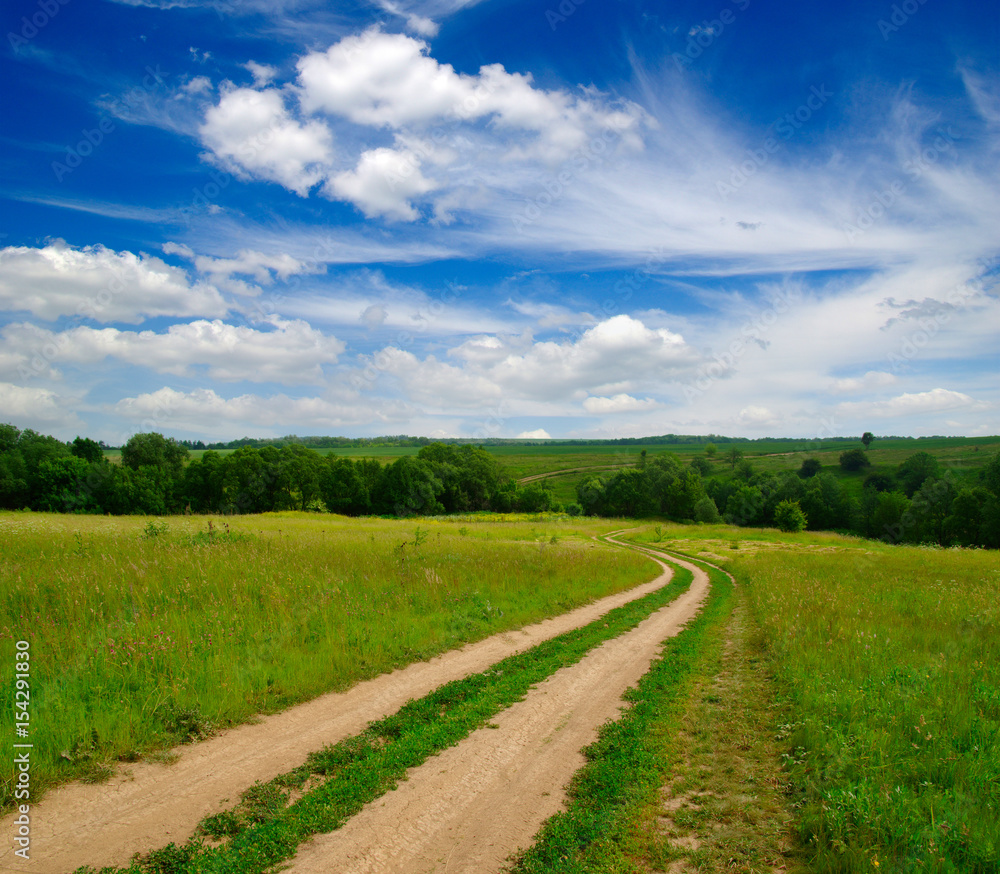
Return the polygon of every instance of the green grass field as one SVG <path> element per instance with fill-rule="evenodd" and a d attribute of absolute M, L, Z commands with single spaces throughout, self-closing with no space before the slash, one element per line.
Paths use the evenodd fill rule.
<path fill-rule="evenodd" d="M 792 783 L 800 837 L 816 872 L 892 871 L 987 872 L 1000 870 L 1000 564 L 994 551 L 891 546 L 829 534 L 790 535 L 717 526 L 646 528 L 641 538 L 722 564 L 736 576 L 775 663 L 778 691 L 787 698 L 790 714 L 781 732 L 786 770 Z"/>
<path fill-rule="evenodd" d="M 527 624 L 653 577 L 656 569 L 639 556 L 625 555 L 589 538 L 606 527 L 600 520 L 462 520 L 410 522 L 289 513 L 231 519 L 176 517 L 167 520 L 0 513 L 0 626 L 8 655 L 3 664 L 0 732 L 14 736 L 14 645 L 23 640 L 30 644 L 30 738 L 34 745 L 32 782 L 35 789 L 76 776 L 100 777 L 112 759 L 138 757 L 189 737 L 295 703 L 490 634 Z M 11 782 L 5 781 L 3 806 L 11 802 Z"/>
<path fill-rule="evenodd" d="M 635 739 L 592 749 L 595 773 L 615 774 L 639 768 L 620 804 L 599 781 L 580 794 L 581 837 L 555 837 L 576 842 L 567 871 L 664 870 L 679 859 L 699 870 L 770 871 L 778 865 L 819 872 L 994 872 L 1000 869 L 1000 568 L 996 552 L 889 545 L 822 532 L 795 534 L 725 526 L 644 523 L 632 532 L 633 539 L 722 566 L 736 577 L 731 601 L 676 639 L 686 674 L 650 680 L 661 702 L 621 729 Z M 114 760 L 153 755 L 171 744 L 279 708 L 481 637 L 562 611 L 653 577 L 657 569 L 640 555 L 599 545 L 592 536 L 628 523 L 597 519 L 484 515 L 402 521 L 294 513 L 241 517 L 122 518 L 0 513 L 0 625 L 6 641 L 0 731 L 15 735 L 15 642 L 29 641 L 34 788 L 74 778 L 100 779 Z M 700 801 L 673 814 L 666 832 L 658 784 L 671 775 L 673 790 Z M 693 834 L 692 850 L 670 842 L 668 834 Z M 989 458 L 968 445 L 937 450 Z"/>

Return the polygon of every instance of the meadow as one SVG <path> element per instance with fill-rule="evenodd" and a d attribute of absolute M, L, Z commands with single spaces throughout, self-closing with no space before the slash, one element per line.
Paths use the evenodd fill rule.
<path fill-rule="evenodd" d="M 789 716 L 778 732 L 800 839 L 816 872 L 892 871 L 985 872 L 1000 870 L 1000 567 L 995 552 L 886 545 L 824 533 L 791 535 L 718 526 L 657 526 L 645 529 L 637 539 L 715 562 L 733 573 L 773 661 L 776 693 L 784 698 Z"/>
<path fill-rule="evenodd" d="M 0 732 L 14 736 L 14 645 L 24 639 L 30 646 L 30 739 L 33 744 L 32 791 L 72 778 L 99 779 L 110 774 L 112 762 L 151 756 L 175 744 L 292 704 L 480 638 L 553 615 L 652 578 L 657 570 L 647 561 L 590 539 L 607 527 L 601 521 L 542 517 L 473 517 L 413 522 L 294 513 L 235 518 L 173 517 L 167 520 L 131 517 L 72 516 L 18 512 L 0 514 L 0 631 L 6 641 L 0 698 Z M 12 801 L 12 782 L 4 783 L 3 807 Z"/>
<path fill-rule="evenodd" d="M 994 551 L 889 545 L 825 532 L 781 533 L 776 530 L 646 522 L 629 539 L 721 566 L 736 579 L 731 598 L 719 578 L 717 605 L 665 651 L 665 663 L 650 680 L 660 702 L 601 736 L 627 731 L 631 741 L 597 744 L 587 757 L 625 796 L 581 773 L 575 826 L 554 824 L 530 858 L 543 859 L 548 847 L 574 871 L 650 870 L 684 859 L 696 868 L 753 871 L 767 865 L 820 872 L 1000 871 L 1000 568 Z M 560 612 L 652 578 L 656 568 L 639 554 L 612 549 L 592 537 L 628 523 L 578 517 L 477 515 L 399 520 L 293 513 L 237 517 L 110 517 L 9 513 L 0 515 L 0 628 L 12 656 L 16 640 L 30 641 L 33 785 L 106 777 L 115 760 L 154 757 L 170 746 L 476 639 Z M 689 829 L 699 847 L 689 851 L 664 837 L 661 783 L 670 778 L 702 801 L 673 815 L 672 829 Z M 2 730 L 13 736 L 14 661 L 3 664 Z M 654 701 L 644 685 L 631 700 Z M 626 786 L 615 776 L 638 767 Z M 975 454 L 971 446 L 939 450 Z M 599 835 L 589 824 L 613 826 Z"/>

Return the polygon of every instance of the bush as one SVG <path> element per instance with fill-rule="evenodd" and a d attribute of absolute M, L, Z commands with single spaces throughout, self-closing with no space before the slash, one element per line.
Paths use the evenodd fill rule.
<path fill-rule="evenodd" d="M 858 471 L 871 464 L 864 450 L 858 449 L 854 449 L 846 451 L 840 455 L 839 462 L 842 470 L 851 472 Z"/>
<path fill-rule="evenodd" d="M 806 516 L 797 501 L 783 500 L 775 507 L 775 522 L 779 529 L 785 532 L 798 532 L 805 529 L 807 522 Z"/>
<path fill-rule="evenodd" d="M 706 495 L 697 502 L 695 506 L 695 517 L 696 521 L 710 524 L 720 522 L 721 516 L 715 503 L 710 497 Z"/>
<path fill-rule="evenodd" d="M 894 484 L 894 480 L 890 475 L 885 473 L 876 471 L 867 475 L 863 484 L 864 488 L 868 488 L 873 489 L 877 492 L 883 492 L 892 491 Z"/>
<path fill-rule="evenodd" d="M 798 472 L 799 476 L 804 479 L 810 478 L 816 475 L 821 468 L 821 462 L 817 459 L 812 458 L 803 460 L 802 464 Z"/>

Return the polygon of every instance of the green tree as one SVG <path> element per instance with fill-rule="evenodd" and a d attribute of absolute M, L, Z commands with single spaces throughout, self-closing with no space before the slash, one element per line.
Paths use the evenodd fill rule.
<path fill-rule="evenodd" d="M 715 503 L 707 494 L 699 500 L 695 506 L 694 517 L 696 521 L 710 524 L 717 523 L 721 520 L 721 516 Z"/>
<path fill-rule="evenodd" d="M 652 480 L 645 472 L 634 469 L 623 469 L 615 472 L 604 484 L 603 505 L 602 515 L 635 518 L 653 515 L 659 511 L 659 501 L 654 493 Z"/>
<path fill-rule="evenodd" d="M 552 493 L 537 483 L 530 483 L 516 490 L 514 501 L 514 507 L 517 512 L 528 513 L 538 513 L 548 511 L 552 504 Z"/>
<path fill-rule="evenodd" d="M 18 445 L 21 431 L 10 423 L 0 424 L 0 454 L 15 450 Z"/>
<path fill-rule="evenodd" d="M 868 449 L 875 438 L 871 432 L 865 431 L 861 438 L 861 439 L 865 449 Z"/>
<path fill-rule="evenodd" d="M 726 454 L 726 458 L 730 463 L 734 471 L 737 465 L 744 455 L 743 451 L 734 445 Z"/>
<path fill-rule="evenodd" d="M 185 461 L 189 454 L 187 448 L 180 444 L 174 438 L 165 438 L 162 434 L 155 432 L 133 434 L 122 448 L 121 453 L 122 464 L 134 470 L 144 466 L 155 467 L 168 472 L 175 478 L 180 478 Z"/>
<path fill-rule="evenodd" d="M 431 465 L 423 459 L 404 455 L 385 468 L 373 495 L 373 509 L 379 513 L 403 517 L 415 515 L 432 515 L 444 512 L 444 508 L 438 499 L 444 489 L 443 484 L 434 475 Z"/>
<path fill-rule="evenodd" d="M 839 458 L 839 463 L 842 470 L 849 472 L 855 472 L 871 465 L 871 463 L 863 450 L 857 449 L 853 449 L 842 452 Z"/>
<path fill-rule="evenodd" d="M 954 543 L 961 546 L 986 546 L 988 536 L 983 524 L 986 520 L 984 511 L 995 499 L 983 486 L 961 489 L 953 499 L 948 517 L 944 521 L 945 539 L 949 544 Z"/>
<path fill-rule="evenodd" d="M 220 511 L 224 504 L 224 491 L 226 460 L 215 450 L 206 450 L 200 458 L 192 460 L 185 469 L 181 489 L 181 502 L 197 513 L 208 513 Z"/>
<path fill-rule="evenodd" d="M 941 474 L 940 466 L 936 458 L 925 452 L 919 452 L 910 456 L 899 465 L 896 472 L 897 479 L 902 483 L 906 495 L 912 498 L 928 478 L 939 478 Z"/>
<path fill-rule="evenodd" d="M 304 511 L 311 504 L 320 497 L 320 487 L 319 480 L 323 467 L 323 459 L 317 452 L 299 443 L 285 445 L 280 451 L 282 467 L 285 473 L 290 502 L 298 509 Z"/>
<path fill-rule="evenodd" d="M 850 505 L 839 482 L 832 474 L 822 473 L 809 480 L 805 491 L 799 503 L 806 514 L 809 530 L 847 529 L 850 524 Z"/>
<path fill-rule="evenodd" d="M 77 436 L 72 443 L 70 447 L 70 451 L 72 455 L 91 463 L 98 463 L 106 460 L 102 449 L 99 443 L 91 439 Z"/>
<path fill-rule="evenodd" d="M 597 516 L 604 515 L 605 493 L 603 478 L 596 476 L 591 476 L 580 481 L 577 486 L 577 501 L 583 509 L 584 513 L 589 516 Z"/>
<path fill-rule="evenodd" d="M 743 485 L 738 488 L 729 498 L 726 504 L 725 519 L 727 523 L 742 526 L 749 526 L 761 524 L 764 518 L 765 501 L 760 489 L 755 486 Z"/>
<path fill-rule="evenodd" d="M 714 459 L 718 453 L 718 447 L 713 443 L 706 444 L 704 449 L 706 457 L 710 459 Z"/>
<path fill-rule="evenodd" d="M 708 476 L 711 471 L 712 467 L 711 463 L 705 458 L 701 456 L 691 458 L 690 467 L 698 472 L 703 477 Z"/>
<path fill-rule="evenodd" d="M 927 478 L 913 497 L 909 510 L 910 522 L 904 536 L 907 541 L 947 545 L 946 530 L 946 518 L 951 514 L 952 506 L 955 496 L 955 490 L 947 480 Z"/>
<path fill-rule="evenodd" d="M 874 514 L 873 525 L 875 536 L 890 543 L 897 543 L 902 540 L 905 532 L 904 520 L 909 510 L 910 502 L 906 495 L 900 492 L 895 491 L 879 493 L 877 507 Z"/>
<path fill-rule="evenodd" d="M 990 492 L 1000 498 L 1000 452 L 998 452 L 990 461 L 982 471 L 981 476 L 983 484 Z"/>
<path fill-rule="evenodd" d="M 804 459 L 798 472 L 798 476 L 803 479 L 807 479 L 816 475 L 821 469 L 821 463 L 818 459 L 812 458 Z"/>
<path fill-rule="evenodd" d="M 330 455 L 327 459 L 319 478 L 320 494 L 328 510 L 332 513 L 354 516 L 367 514 L 371 509 L 371 498 L 368 486 L 358 466 L 348 458 Z"/>
<path fill-rule="evenodd" d="M 27 506 L 30 499 L 30 495 L 27 466 L 20 451 L 16 449 L 0 452 L 0 508 L 7 509 L 21 509 Z"/>
<path fill-rule="evenodd" d="M 881 492 L 893 490 L 894 482 L 892 476 L 883 472 L 875 471 L 866 476 L 863 483 L 863 488 Z"/>
<path fill-rule="evenodd" d="M 780 530 L 786 532 L 798 532 L 804 530 L 807 524 L 807 518 L 798 502 L 786 500 L 779 502 L 775 509 L 775 523 Z"/>

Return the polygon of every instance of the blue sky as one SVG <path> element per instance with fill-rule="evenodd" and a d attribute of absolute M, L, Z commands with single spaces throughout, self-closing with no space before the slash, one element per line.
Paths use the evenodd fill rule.
<path fill-rule="evenodd" d="M 747 436 L 1000 434 L 1000 233 L 1000 2 L 822 3 L 719 0 L 711 2 L 386 0 L 332 5 L 304 0 L 15 0 L 4 5 L 0 165 L 0 419 L 70 439 L 78 433 L 120 444 L 138 430 L 203 440 L 286 434 L 607 437 L 709 432 Z"/>

